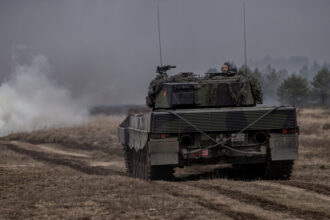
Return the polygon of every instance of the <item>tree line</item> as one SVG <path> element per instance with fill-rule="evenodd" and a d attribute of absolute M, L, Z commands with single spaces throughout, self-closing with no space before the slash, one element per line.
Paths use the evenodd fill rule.
<path fill-rule="evenodd" d="M 264 96 L 264 104 L 269 105 L 276 103 L 287 105 L 292 105 L 301 107 L 304 106 L 330 106 L 330 66 L 328 63 L 321 66 L 315 63 L 310 67 L 304 66 L 296 73 L 289 74 L 286 69 L 277 70 L 269 65 L 265 69 L 261 70 L 257 69 L 251 70 L 248 66 L 246 70 L 247 75 L 251 76 L 258 79 L 261 85 Z M 239 71 L 243 72 L 245 66 L 242 66 Z"/>

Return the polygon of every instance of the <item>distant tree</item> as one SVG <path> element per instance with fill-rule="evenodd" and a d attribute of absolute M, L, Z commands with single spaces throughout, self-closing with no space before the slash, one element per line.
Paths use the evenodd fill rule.
<path fill-rule="evenodd" d="M 261 81 L 262 81 L 262 74 L 257 67 L 252 74 L 253 74 L 253 76 Z"/>
<path fill-rule="evenodd" d="M 262 87 L 263 87 L 264 81 L 262 74 L 257 67 L 253 72 L 247 65 L 246 72 L 246 73 L 248 77 L 252 77 L 258 80 Z M 238 71 L 240 74 L 244 74 L 244 65 L 242 65 L 239 69 Z"/>
<path fill-rule="evenodd" d="M 312 79 L 314 75 L 315 76 L 321 68 L 321 66 L 315 61 L 314 61 L 310 69 L 310 70 L 312 77 L 311 77 Z"/>
<path fill-rule="evenodd" d="M 311 83 L 311 84 L 313 88 L 313 93 L 317 96 L 318 96 L 322 105 L 325 105 L 330 95 L 330 72 L 327 68 L 323 68 L 315 75 Z"/>
<path fill-rule="evenodd" d="M 249 66 L 247 66 L 246 69 L 246 74 L 250 76 L 254 76 L 254 72 L 251 70 Z M 240 74 L 244 74 L 244 65 L 242 65 L 238 70 L 238 71 Z"/>
<path fill-rule="evenodd" d="M 326 63 L 325 65 L 327 69 L 330 69 L 330 63 Z"/>
<path fill-rule="evenodd" d="M 264 88 L 265 80 L 263 74 L 262 76 L 262 72 L 257 68 L 253 71 L 251 71 L 250 76 L 252 76 L 252 77 L 257 79 L 259 82 L 261 86 L 263 92 Z"/>
<path fill-rule="evenodd" d="M 288 71 L 286 69 L 282 69 L 279 71 L 278 71 L 274 68 L 270 67 L 272 66 L 267 66 L 266 70 L 264 71 L 266 75 L 265 78 L 265 79 L 269 84 L 274 85 L 274 83 L 278 85 L 274 86 L 277 87 L 280 82 L 284 79 L 288 77 Z"/>
<path fill-rule="evenodd" d="M 276 69 L 271 67 L 269 64 L 264 71 L 263 69 L 263 77 L 261 83 L 262 81 L 262 88 L 264 93 L 264 97 L 265 103 L 270 104 L 276 104 L 277 97 L 276 94 L 278 86 L 279 86 L 284 79 L 285 78 L 287 77 L 287 73 L 283 72 L 276 71 Z"/>
<path fill-rule="evenodd" d="M 308 85 L 308 81 L 304 78 L 301 77 L 294 74 L 284 80 L 279 86 L 277 90 L 277 94 L 281 103 L 286 104 L 298 106 L 304 105 L 303 104 L 308 101 L 309 90 Z"/>
<path fill-rule="evenodd" d="M 307 65 L 304 65 L 299 71 L 299 75 L 302 77 L 308 79 L 306 80 L 310 80 L 312 77 L 312 76 L 311 72 Z"/>
<path fill-rule="evenodd" d="M 271 70 L 275 70 L 275 69 L 271 67 L 272 66 L 268 64 L 264 70 L 263 72 L 268 75 L 273 71 Z"/>
<path fill-rule="evenodd" d="M 287 70 L 285 69 L 280 69 L 278 73 L 279 78 L 282 80 L 288 77 L 289 75 Z"/>

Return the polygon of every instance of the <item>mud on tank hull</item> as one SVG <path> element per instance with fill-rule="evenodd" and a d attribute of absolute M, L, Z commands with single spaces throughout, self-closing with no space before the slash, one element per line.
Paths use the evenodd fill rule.
<path fill-rule="evenodd" d="M 173 176 L 174 168 L 188 166 L 193 164 L 208 163 L 218 164 L 225 163 L 230 163 L 238 167 L 253 169 L 261 178 L 278 179 L 286 179 L 290 178 L 293 163 L 298 157 L 298 128 L 296 118 L 296 109 L 292 107 L 235 107 L 231 108 L 209 108 L 154 111 L 144 114 L 128 116 L 118 128 L 119 139 L 125 150 L 127 171 L 128 175 L 144 179 L 167 179 Z"/>

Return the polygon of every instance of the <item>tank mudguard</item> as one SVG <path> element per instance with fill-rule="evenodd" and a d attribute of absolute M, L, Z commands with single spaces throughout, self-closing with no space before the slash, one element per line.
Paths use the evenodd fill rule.
<path fill-rule="evenodd" d="M 273 161 L 286 160 L 294 160 L 298 159 L 298 146 L 299 144 L 298 139 L 298 135 L 296 134 L 281 134 L 271 133 L 269 141 L 269 145 L 271 154 L 271 160 Z"/>
<path fill-rule="evenodd" d="M 118 130 L 118 138 L 120 143 L 124 145 L 128 145 L 129 139 L 129 129 L 128 131 L 129 124 L 129 120 L 130 116 L 127 116 L 123 122 L 119 125 Z"/>
<path fill-rule="evenodd" d="M 179 163 L 178 152 L 179 154 L 179 143 L 177 139 L 178 138 L 168 138 L 164 139 L 151 139 L 148 146 L 150 155 L 151 165 L 175 165 Z"/>

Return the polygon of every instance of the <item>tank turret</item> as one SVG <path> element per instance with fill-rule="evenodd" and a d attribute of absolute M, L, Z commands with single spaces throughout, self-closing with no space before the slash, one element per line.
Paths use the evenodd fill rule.
<path fill-rule="evenodd" d="M 150 84 L 148 94 L 146 98 L 148 106 L 154 109 L 170 109 L 193 108 L 206 108 L 223 107 L 246 106 L 254 106 L 257 104 L 262 104 L 262 96 L 260 84 L 257 80 L 251 77 L 246 77 L 242 74 L 231 71 L 225 72 L 206 73 L 204 77 L 197 76 L 192 73 L 180 73 L 169 77 L 165 72 L 157 76 Z"/>

